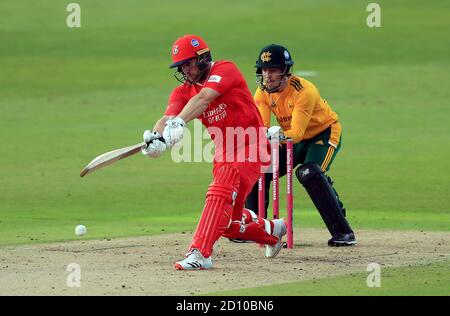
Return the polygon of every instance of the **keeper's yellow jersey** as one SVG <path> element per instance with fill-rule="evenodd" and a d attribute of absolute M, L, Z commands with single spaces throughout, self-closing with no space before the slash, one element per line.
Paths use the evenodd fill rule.
<path fill-rule="evenodd" d="M 292 75 L 286 88 L 280 93 L 269 93 L 258 88 L 254 96 L 254 99 L 262 117 L 265 126 L 270 128 L 270 123 L 271 111 L 275 115 L 278 122 L 283 131 L 285 136 L 292 138 L 294 143 L 312 138 L 331 126 L 330 144 L 337 148 L 340 139 L 341 131 L 341 126 L 338 121 L 338 117 L 328 104 L 326 100 L 322 99 L 318 90 L 313 83 L 305 79 Z"/>

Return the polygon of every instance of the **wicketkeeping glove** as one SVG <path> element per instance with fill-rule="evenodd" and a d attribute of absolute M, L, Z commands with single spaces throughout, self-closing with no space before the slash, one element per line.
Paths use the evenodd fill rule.
<path fill-rule="evenodd" d="M 163 132 L 163 137 L 165 141 L 166 146 L 170 149 L 172 147 L 183 139 L 184 129 L 184 128 L 186 124 L 183 119 L 177 117 L 175 118 L 167 121 Z"/>
<path fill-rule="evenodd" d="M 167 146 L 166 145 L 162 140 L 161 142 L 161 136 L 159 133 L 155 132 L 151 132 L 150 130 L 146 130 L 143 135 L 143 139 L 148 145 L 146 146 L 148 147 L 141 150 L 142 154 L 152 158 L 156 158 L 160 157 L 162 153 L 166 150 Z"/>

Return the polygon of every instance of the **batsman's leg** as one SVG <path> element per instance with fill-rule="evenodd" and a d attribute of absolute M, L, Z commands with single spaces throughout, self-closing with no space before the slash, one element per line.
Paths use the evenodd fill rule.
<path fill-rule="evenodd" d="M 212 253 L 214 244 L 224 233 L 229 227 L 231 220 L 233 205 L 239 190 L 239 170 L 231 164 L 226 164 L 214 169 L 214 179 L 207 192 L 205 205 L 186 259 L 180 261 L 175 264 L 175 268 L 179 270 L 195 270 L 213 268 L 210 257 Z"/>
<path fill-rule="evenodd" d="M 282 248 L 282 237 L 286 234 L 287 230 L 286 222 L 282 219 L 267 220 L 257 216 L 253 211 L 243 208 L 243 215 L 241 221 L 236 220 L 232 222 L 228 230 L 225 232 L 224 237 L 233 238 L 239 238 L 239 240 L 250 240 L 265 245 L 265 256 L 269 258 L 274 258 Z"/>
<path fill-rule="evenodd" d="M 270 221 L 263 218 L 259 217 L 252 211 L 244 208 L 244 202 L 252 187 L 259 177 L 259 165 L 254 163 L 238 163 L 241 177 L 240 190 L 233 209 L 232 222 L 228 230 L 225 232 L 224 237 L 243 240 L 249 240 L 266 245 L 266 257 L 275 257 L 281 248 L 281 239 L 286 233 L 286 225 L 283 219 Z"/>

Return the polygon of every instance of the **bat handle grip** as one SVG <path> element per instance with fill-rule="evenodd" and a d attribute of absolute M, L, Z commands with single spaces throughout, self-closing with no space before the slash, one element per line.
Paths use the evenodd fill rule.
<path fill-rule="evenodd" d="M 165 143 L 165 141 L 163 137 L 162 136 L 157 138 L 156 139 L 157 140 L 158 140 L 164 143 Z M 155 139 L 154 139 L 148 142 L 146 142 L 147 146 L 148 147 L 150 143 L 152 143 Z"/>

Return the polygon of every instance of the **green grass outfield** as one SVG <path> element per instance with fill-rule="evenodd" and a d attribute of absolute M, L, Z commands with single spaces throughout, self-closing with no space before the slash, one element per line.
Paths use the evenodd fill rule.
<path fill-rule="evenodd" d="M 171 42 L 185 33 L 201 34 L 209 44 L 215 59 L 227 59 L 235 61 L 244 74 L 252 91 L 256 88 L 253 65 L 262 46 L 274 42 L 287 45 L 295 61 L 294 71 L 313 70 L 320 75 L 310 78 L 339 115 L 343 125 L 343 146 L 330 172 L 355 228 L 450 231 L 450 145 L 450 113 L 448 85 L 450 43 L 447 13 L 450 8 L 448 1 L 378 1 L 382 8 L 382 27 L 374 30 L 366 26 L 366 6 L 370 1 L 288 1 L 275 5 L 274 1 L 200 1 L 187 5 L 185 1 L 77 1 L 81 6 L 82 28 L 72 30 L 66 26 L 66 2 L 45 0 L 36 5 L 32 0 L 0 2 L 0 143 L 0 246 L 75 239 L 74 227 L 81 222 L 89 228 L 87 238 L 119 237 L 190 231 L 195 228 L 211 176 L 211 166 L 205 163 L 174 164 L 168 154 L 158 160 L 150 160 L 140 154 L 82 179 L 78 175 L 81 168 L 94 157 L 106 151 L 140 142 L 143 130 L 151 127 L 163 112 L 170 92 L 177 84 L 169 67 Z M 298 183 L 294 189 L 296 226 L 323 227 L 322 221 Z"/>
<path fill-rule="evenodd" d="M 442 261 L 437 263 L 422 265 L 391 268 L 381 268 L 380 273 L 380 280 L 379 287 L 375 284 L 369 272 L 355 273 L 343 276 L 326 278 L 321 278 L 299 282 L 285 283 L 285 284 L 243 289 L 231 291 L 228 291 L 206 294 L 216 296 L 269 296 L 273 295 L 288 296 L 347 296 L 354 295 L 363 296 L 380 295 L 384 296 L 388 295 L 403 296 L 450 296 L 450 277 L 448 272 L 450 267 L 450 261 Z"/>

